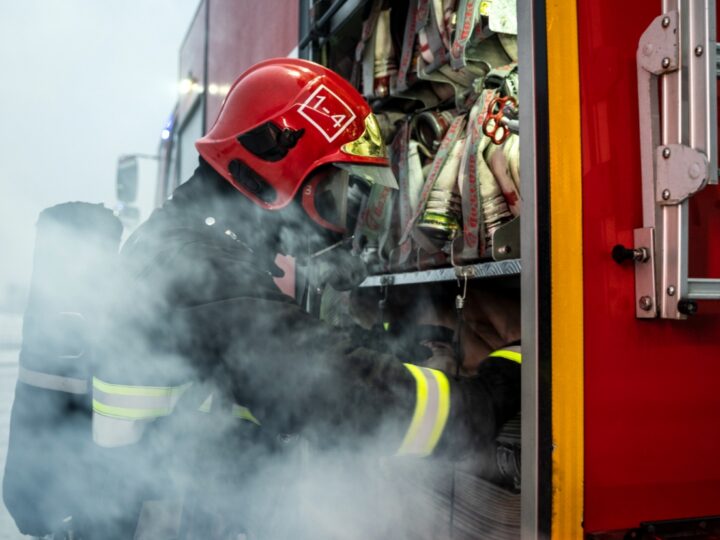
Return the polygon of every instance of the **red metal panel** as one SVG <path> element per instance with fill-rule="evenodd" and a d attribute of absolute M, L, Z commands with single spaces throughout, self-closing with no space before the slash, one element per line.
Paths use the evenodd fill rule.
<path fill-rule="evenodd" d="M 233 81 L 246 69 L 259 61 L 270 58 L 287 56 L 298 44 L 299 19 L 298 1 L 293 0 L 210 0 L 210 18 L 208 74 L 209 79 L 206 130 L 210 128 L 216 118 L 226 90 Z"/>
<path fill-rule="evenodd" d="M 609 258 L 613 244 L 632 245 L 632 230 L 642 225 L 635 54 L 640 34 L 661 9 L 659 0 L 578 1 L 583 161 L 585 393 L 585 531 L 609 530 L 635 526 L 640 521 L 720 514 L 720 329 L 719 303 L 701 303 L 698 316 L 686 321 L 638 321 L 634 316 L 634 275 L 632 265 L 620 267 Z M 720 275 L 720 243 L 714 239 L 720 230 L 720 189 L 711 186 L 691 208 L 693 248 L 705 250 L 691 260 L 691 275 Z"/>
<path fill-rule="evenodd" d="M 181 126 L 187 114 L 193 106 L 204 84 L 205 59 L 204 52 L 206 29 L 206 12 L 208 0 L 204 0 L 199 6 L 197 11 L 180 49 L 179 72 L 179 80 L 188 79 L 198 84 L 191 88 L 183 90 L 180 95 L 178 104 L 176 128 Z"/>

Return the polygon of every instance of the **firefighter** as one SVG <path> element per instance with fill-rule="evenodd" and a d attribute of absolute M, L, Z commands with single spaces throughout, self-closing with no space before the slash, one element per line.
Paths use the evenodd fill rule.
<path fill-rule="evenodd" d="M 346 247 L 368 187 L 374 183 L 396 187 L 377 121 L 361 95 L 336 73 L 309 61 L 283 58 L 260 62 L 241 75 L 230 89 L 212 129 L 195 144 L 201 157 L 199 167 L 126 243 L 121 253 L 126 280 L 106 320 L 100 321 L 102 360 L 93 378 L 93 437 L 106 454 L 98 492 L 98 513 L 124 531 L 117 536 L 126 538 L 141 515 L 135 538 L 152 537 L 156 533 L 142 531 L 142 517 L 153 512 L 151 502 L 174 496 L 178 482 L 165 465 L 205 452 L 226 453 L 227 463 L 237 464 L 251 459 L 227 443 L 181 448 L 176 439 L 211 439 L 201 421 L 180 420 L 188 415 L 225 414 L 238 420 L 250 438 L 300 433 L 324 445 L 369 443 L 382 454 L 410 456 L 485 456 L 501 425 L 519 412 L 520 353 L 517 349 L 495 352 L 481 364 L 476 377 L 456 380 L 439 370 L 416 366 L 413 347 L 396 348 L 368 333 L 335 329 L 312 317 L 277 288 L 273 278 L 283 274 L 273 262 L 278 252 L 337 269 L 328 278 L 347 286 L 363 277 L 361 260 L 354 261 Z M 105 524 L 101 537 L 113 537 Z"/>

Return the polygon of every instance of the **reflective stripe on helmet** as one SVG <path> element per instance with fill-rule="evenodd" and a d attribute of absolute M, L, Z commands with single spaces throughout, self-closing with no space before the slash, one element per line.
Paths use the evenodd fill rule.
<path fill-rule="evenodd" d="M 510 346 L 499 350 L 495 351 L 488 356 L 491 357 L 496 357 L 501 358 L 521 364 L 522 363 L 521 346 Z"/>
<path fill-rule="evenodd" d="M 406 363 L 405 366 L 415 378 L 416 384 L 416 401 L 415 408 L 411 423 L 397 454 L 423 457 L 431 454 L 440 438 L 448 418 L 450 401 L 450 391 L 448 379 L 441 371 L 420 367 Z"/>
<path fill-rule="evenodd" d="M 102 415 L 125 419 L 152 419 L 170 414 L 178 400 L 191 384 L 190 382 L 180 386 L 168 387 L 118 385 L 107 383 L 93 377 L 93 411 Z"/>
<path fill-rule="evenodd" d="M 87 394 L 87 380 L 78 378 L 67 377 L 31 370 L 21 366 L 18 373 L 18 380 L 23 383 L 33 387 L 75 394 Z"/>

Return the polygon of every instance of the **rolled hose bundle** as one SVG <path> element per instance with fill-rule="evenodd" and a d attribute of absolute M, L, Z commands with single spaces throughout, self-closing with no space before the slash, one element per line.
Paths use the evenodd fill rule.
<path fill-rule="evenodd" d="M 112 212 L 99 204 L 73 202 L 57 205 L 41 212 L 37 224 L 33 271 L 27 307 L 23 318 L 23 339 L 20 355 L 18 380 L 12 409 L 8 452 L 3 485 L 3 498 L 20 531 L 25 534 L 43 536 L 61 528 L 68 517 L 77 517 L 90 493 L 84 486 L 90 454 L 92 450 L 90 377 L 91 347 L 89 326 L 105 305 L 123 226 Z"/>

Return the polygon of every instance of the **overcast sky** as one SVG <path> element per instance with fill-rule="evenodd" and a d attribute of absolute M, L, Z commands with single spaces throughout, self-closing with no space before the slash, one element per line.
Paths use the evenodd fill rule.
<path fill-rule="evenodd" d="M 116 159 L 122 153 L 156 153 L 160 133 L 176 99 L 178 50 L 200 0 L 0 0 L 0 297 L 8 281 L 23 282 L 29 277 L 35 221 L 39 212 L 50 205 L 73 200 L 114 204 L 114 187 Z"/>

